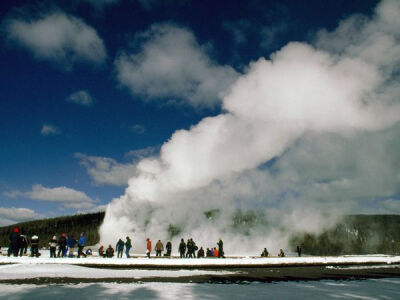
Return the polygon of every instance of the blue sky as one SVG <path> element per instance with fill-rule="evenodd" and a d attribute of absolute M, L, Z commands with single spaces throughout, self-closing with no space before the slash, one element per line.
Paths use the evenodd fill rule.
<path fill-rule="evenodd" d="M 215 116 L 222 112 L 221 100 L 224 93 L 240 75 L 246 72 L 251 62 L 270 55 L 292 41 L 312 43 L 318 31 L 324 28 L 328 31 L 334 30 L 343 19 L 355 14 L 371 16 L 378 2 L 369 0 L 345 1 L 194 1 L 123 0 L 21 1 L 0 1 L 1 46 L 0 51 L 1 69 L 0 80 L 0 205 L 3 224 L 43 216 L 53 216 L 100 209 L 113 198 L 122 195 L 127 185 L 127 179 L 135 175 L 135 163 L 143 157 L 157 155 L 162 144 L 166 142 L 176 130 L 189 128 L 207 116 Z"/>

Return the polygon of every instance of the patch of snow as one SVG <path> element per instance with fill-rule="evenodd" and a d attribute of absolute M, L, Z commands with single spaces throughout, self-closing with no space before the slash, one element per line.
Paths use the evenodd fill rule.
<path fill-rule="evenodd" d="M 21 257 L 0 257 L 0 264 L 14 263 L 23 264 L 47 264 L 86 265 L 104 265 L 111 266 L 115 265 L 132 267 L 139 266 L 152 266 L 156 267 L 160 266 L 165 267 L 169 266 L 174 267 L 195 267 L 208 266 L 213 267 L 236 266 L 246 266 L 250 265 L 255 266 L 279 266 L 302 265 L 328 265 L 373 264 L 400 264 L 400 256 L 374 255 L 370 256 L 348 256 L 308 257 L 285 257 L 281 258 L 277 257 L 257 258 L 244 257 L 242 258 L 227 258 L 223 259 L 213 258 L 191 259 L 167 258 L 153 258 L 149 259 L 144 257 L 132 258 L 104 258 L 100 257 L 72 258 L 50 258 L 43 256 L 38 258 L 25 256 Z"/>
<path fill-rule="evenodd" d="M 133 269 L 129 270 L 107 269 L 89 268 L 81 266 L 61 264 L 14 264 L 0 266 L 0 280 L 21 279 L 27 279 L 43 277 L 56 278 L 60 277 L 73 278 L 125 278 L 132 278 L 136 279 L 154 277 L 179 277 L 186 276 L 209 275 L 220 275 L 233 274 L 236 272 L 216 271 L 194 270 L 143 270 Z"/>

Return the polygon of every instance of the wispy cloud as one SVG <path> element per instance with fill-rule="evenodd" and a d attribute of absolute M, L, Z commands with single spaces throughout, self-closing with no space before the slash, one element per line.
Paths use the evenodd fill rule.
<path fill-rule="evenodd" d="M 75 157 L 79 159 L 81 164 L 86 170 L 89 175 L 95 183 L 100 185 L 104 184 L 120 186 L 127 185 L 128 183 L 128 179 L 135 175 L 137 172 L 136 163 L 134 162 L 124 164 L 118 162 L 112 158 L 95 156 L 90 156 L 80 153 L 76 153 Z"/>
<path fill-rule="evenodd" d="M 146 128 L 142 125 L 138 124 L 135 124 L 129 127 L 129 129 L 133 132 L 139 134 L 144 134 L 146 132 Z"/>
<path fill-rule="evenodd" d="M 73 103 L 84 106 L 89 106 L 93 105 L 94 101 L 94 99 L 87 90 L 80 90 L 71 94 L 66 100 Z"/>
<path fill-rule="evenodd" d="M 4 226 L 17 223 L 41 218 L 43 217 L 42 215 L 37 213 L 34 210 L 27 208 L 5 207 L 0 207 L 0 226 Z"/>
<path fill-rule="evenodd" d="M 60 12 L 52 12 L 54 13 L 45 14 L 35 18 L 10 18 L 5 21 L 5 30 L 9 41 L 30 51 L 37 59 L 50 61 L 67 70 L 71 69 L 76 62 L 88 62 L 94 64 L 98 64 L 103 63 L 106 57 L 106 52 L 103 41 L 98 35 L 95 29 L 88 25 L 82 20 L 73 16 Z"/>
<path fill-rule="evenodd" d="M 51 188 L 45 187 L 40 184 L 35 184 L 30 191 L 23 192 L 18 190 L 16 190 L 4 193 L 7 196 L 13 198 L 24 197 L 39 201 L 51 202 L 58 203 L 62 204 L 66 208 L 83 209 L 91 209 L 95 207 L 95 201 L 83 192 L 70 188 L 63 186 Z"/>
<path fill-rule="evenodd" d="M 40 135 L 46 136 L 53 135 L 57 135 L 61 133 L 61 130 L 57 127 L 53 125 L 47 124 L 43 124 L 43 125 L 40 132 L 42 134 Z"/>

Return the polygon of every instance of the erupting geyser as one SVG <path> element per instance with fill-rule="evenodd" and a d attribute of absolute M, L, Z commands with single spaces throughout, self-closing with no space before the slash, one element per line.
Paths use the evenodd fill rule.
<path fill-rule="evenodd" d="M 224 112 L 214 117 L 207 117 L 188 130 L 177 130 L 162 147 L 159 156 L 143 159 L 137 163 L 138 175 L 130 179 L 125 194 L 108 205 L 104 222 L 100 230 L 102 243 L 114 243 L 120 237 L 133 236 L 134 252 L 144 249 L 146 237 L 165 240 L 173 237 L 174 249 L 178 239 L 192 237 L 198 244 L 207 247 L 214 246 L 220 236 L 224 239 L 228 253 L 259 253 L 266 245 L 273 250 L 284 247 L 290 233 L 304 230 L 316 232 L 331 224 L 351 203 L 351 196 L 346 205 L 335 206 L 337 199 L 330 197 L 332 185 L 313 197 L 309 189 L 318 189 L 320 182 L 312 177 L 308 181 L 290 174 L 290 159 L 285 160 L 285 153 L 305 140 L 310 143 L 327 135 L 350 140 L 358 132 L 375 132 L 392 126 L 400 120 L 400 92 L 396 78 L 400 64 L 400 1 L 384 1 L 376 9 L 375 15 L 370 19 L 360 16 L 352 17 L 342 22 L 335 32 L 321 31 L 313 45 L 302 43 L 290 43 L 271 56 L 270 60 L 262 58 L 250 64 L 248 70 L 230 88 L 223 100 Z M 245 230 L 234 225 L 233 216 L 237 209 L 254 210 L 259 219 Z"/>

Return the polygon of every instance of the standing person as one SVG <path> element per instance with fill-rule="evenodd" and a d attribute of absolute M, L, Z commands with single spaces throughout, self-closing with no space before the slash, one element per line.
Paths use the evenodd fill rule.
<path fill-rule="evenodd" d="M 223 242 L 221 238 L 220 238 L 217 244 L 218 246 L 218 257 L 220 258 L 222 258 L 220 257 L 225 258 L 223 248 Z"/>
<path fill-rule="evenodd" d="M 54 235 L 50 242 L 49 241 L 50 249 L 50 258 L 56 258 L 56 254 L 57 240 L 56 236 Z"/>
<path fill-rule="evenodd" d="M 19 251 L 19 256 L 23 257 L 22 256 L 22 255 L 27 253 L 28 242 L 26 236 L 21 234 L 19 238 L 19 247 L 18 245 Z"/>
<path fill-rule="evenodd" d="M 18 246 L 19 242 L 19 230 L 16 226 L 13 231 L 10 235 L 9 238 L 10 242 L 8 251 L 8 255 L 9 257 L 12 253 L 13 255 L 14 256 L 18 256 L 19 248 Z"/>
<path fill-rule="evenodd" d="M 298 257 L 301 257 L 302 249 L 300 245 L 297 245 L 296 250 L 298 254 Z"/>
<path fill-rule="evenodd" d="M 57 257 L 65 257 L 65 251 L 67 242 L 66 238 L 66 234 L 64 233 L 62 233 L 58 241 L 58 250 Z"/>
<path fill-rule="evenodd" d="M 285 257 L 285 254 L 281 248 L 279 253 L 278 256 L 279 257 Z"/>
<path fill-rule="evenodd" d="M 269 252 L 268 252 L 267 248 L 264 248 L 263 252 L 261 253 L 261 257 L 268 257 L 269 256 Z"/>
<path fill-rule="evenodd" d="M 187 253 L 186 257 L 192 258 L 196 258 L 195 252 L 198 248 L 192 238 L 191 237 L 188 241 L 187 246 Z"/>
<path fill-rule="evenodd" d="M 122 258 L 123 251 L 125 244 L 122 240 L 123 239 L 119 239 L 116 245 L 117 254 L 117 258 Z"/>
<path fill-rule="evenodd" d="M 125 244 L 126 250 L 126 257 L 129 258 L 130 258 L 130 256 L 129 252 L 132 247 L 131 239 L 130 239 L 127 235 Z"/>
<path fill-rule="evenodd" d="M 72 234 L 69 238 L 68 236 L 67 244 L 69 249 L 69 257 L 74 257 L 74 249 L 77 242 L 76 241 L 73 236 Z"/>
<path fill-rule="evenodd" d="M 185 257 L 186 245 L 182 237 L 180 244 L 179 243 L 179 248 L 180 258 L 184 258 Z"/>
<path fill-rule="evenodd" d="M 186 245 L 187 245 L 187 249 L 186 258 L 193 258 L 192 256 L 193 246 L 192 239 L 188 239 Z"/>
<path fill-rule="evenodd" d="M 215 246 L 214 248 L 214 257 L 219 257 L 219 252 L 217 248 Z"/>
<path fill-rule="evenodd" d="M 39 251 L 39 237 L 37 235 L 33 235 L 31 238 L 31 256 L 34 257 L 34 256 L 38 257 L 40 256 Z"/>
<path fill-rule="evenodd" d="M 162 242 L 160 241 L 162 240 L 158 240 L 155 247 L 156 255 L 157 256 L 161 256 L 161 252 L 164 251 L 164 247 Z"/>
<path fill-rule="evenodd" d="M 197 254 L 197 258 L 203 258 L 205 255 L 203 247 L 199 247 L 201 248 L 199 249 Z"/>
<path fill-rule="evenodd" d="M 149 259 L 150 257 L 150 256 L 152 249 L 152 243 L 150 239 L 148 237 L 146 240 L 147 244 L 146 242 L 146 254 Z"/>
<path fill-rule="evenodd" d="M 170 241 L 168 241 L 166 245 L 166 251 L 167 251 L 165 255 L 166 256 L 171 256 L 172 246 L 172 245 Z"/>
<path fill-rule="evenodd" d="M 78 242 L 78 256 L 77 256 L 79 259 L 82 254 L 85 258 L 86 256 L 86 255 L 83 251 L 83 249 L 86 245 L 86 237 L 84 233 L 82 232 L 80 236 L 80 238 Z"/>

